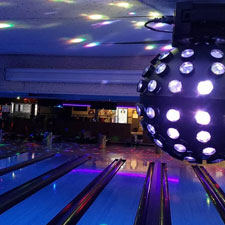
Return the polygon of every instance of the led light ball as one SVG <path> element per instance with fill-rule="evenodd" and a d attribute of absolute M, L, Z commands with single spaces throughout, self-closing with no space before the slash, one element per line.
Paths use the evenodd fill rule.
<path fill-rule="evenodd" d="M 191 163 L 202 163 L 204 159 L 208 163 L 215 163 L 225 159 L 225 143 L 224 139 L 225 129 L 225 46 L 222 42 L 217 44 L 215 39 L 215 42 L 187 44 L 171 50 L 157 54 L 155 58 L 149 60 L 150 64 L 148 66 L 148 76 L 142 76 L 143 85 L 146 85 L 144 90 L 139 93 L 140 105 L 144 106 L 141 112 L 143 129 L 146 129 L 148 135 L 156 145 L 176 159 L 182 160 L 186 160 Z"/>

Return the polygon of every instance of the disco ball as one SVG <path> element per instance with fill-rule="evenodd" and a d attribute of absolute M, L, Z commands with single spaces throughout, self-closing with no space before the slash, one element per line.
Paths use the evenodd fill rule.
<path fill-rule="evenodd" d="M 179 160 L 188 160 L 189 162 L 200 163 L 205 160 L 209 163 L 215 163 L 225 159 L 225 56 L 224 58 L 225 49 L 224 45 L 204 43 L 205 44 L 195 44 L 188 46 L 178 48 L 166 53 L 157 56 L 152 60 L 150 65 L 144 70 L 142 77 L 137 86 L 137 91 L 140 92 L 140 103 L 137 104 L 137 111 L 140 116 L 143 116 L 142 125 L 157 146 Z"/>

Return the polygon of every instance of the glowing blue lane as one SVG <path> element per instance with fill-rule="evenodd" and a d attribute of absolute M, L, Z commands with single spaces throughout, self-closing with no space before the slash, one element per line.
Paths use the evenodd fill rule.
<path fill-rule="evenodd" d="M 34 158 L 37 157 L 38 154 L 36 153 L 29 152 L 21 154 L 6 158 L 0 160 L 0 169 L 1 169 L 12 166 L 16 164 L 21 163 L 23 162 Z"/>
<path fill-rule="evenodd" d="M 81 192 L 83 188 L 91 182 L 103 169 L 98 168 L 98 162 L 96 169 L 96 165 L 89 161 L 84 164 L 76 169 L 72 170 L 72 171 L 41 190 L 7 211 L 0 216 L 0 224 L 21 225 L 45 225 L 79 193 Z"/>
<path fill-rule="evenodd" d="M 80 225 L 97 225 L 101 224 L 114 225 L 114 224 L 119 225 L 129 225 L 134 223 L 135 218 L 145 178 L 146 174 L 138 174 L 126 172 L 122 172 L 117 174 L 105 188 L 85 214 L 78 223 Z"/>
<path fill-rule="evenodd" d="M 211 201 L 193 170 L 190 166 L 184 165 L 184 167 L 176 167 L 168 166 L 169 191 L 170 197 L 171 217 L 173 225 L 200 225 L 198 224 L 210 225 L 214 224 L 218 225 L 222 225 L 224 224 L 219 214 Z"/>
<path fill-rule="evenodd" d="M 14 188 L 48 171 L 62 164 L 70 159 L 70 158 L 66 156 L 62 156 L 58 154 L 56 156 L 43 160 L 39 162 L 23 168 L 7 174 L 6 175 L 0 176 L 0 194 L 1 194 Z"/>

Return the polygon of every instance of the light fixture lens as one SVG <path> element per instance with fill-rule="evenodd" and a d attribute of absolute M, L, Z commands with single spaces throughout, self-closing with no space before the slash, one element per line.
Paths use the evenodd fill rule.
<path fill-rule="evenodd" d="M 194 161 L 196 161 L 194 160 L 196 159 L 191 156 L 186 156 L 184 159 L 191 162 Z"/>
<path fill-rule="evenodd" d="M 161 148 L 163 147 L 163 145 L 161 141 L 157 139 L 154 139 L 155 144 Z"/>
<path fill-rule="evenodd" d="M 199 110 L 199 112 L 198 110 L 195 116 L 195 119 L 198 124 L 203 125 L 208 125 L 210 123 L 211 119 L 211 118 L 208 112 L 203 111 Z"/>
<path fill-rule="evenodd" d="M 212 57 L 218 59 L 219 59 L 223 58 L 224 54 L 221 50 L 217 49 L 213 49 L 210 54 L 211 54 Z"/>
<path fill-rule="evenodd" d="M 194 50 L 192 49 L 184 49 L 186 50 L 182 51 L 181 56 L 184 58 L 189 58 L 193 56 L 194 54 Z"/>
<path fill-rule="evenodd" d="M 158 75 L 163 73 L 164 72 L 165 72 L 167 65 L 165 63 L 161 63 L 157 65 L 155 71 L 157 75 L 158 73 Z"/>
<path fill-rule="evenodd" d="M 150 67 L 149 65 L 148 67 L 146 67 L 143 73 L 144 76 L 148 71 L 149 71 Z"/>
<path fill-rule="evenodd" d="M 180 144 L 175 144 L 174 147 L 175 150 L 181 153 L 186 152 L 186 147 L 184 145 Z"/>
<path fill-rule="evenodd" d="M 171 80 L 173 81 L 169 82 L 168 89 L 169 87 L 170 92 L 174 93 L 178 93 L 181 92 L 182 88 L 182 83 L 180 81 L 176 80 Z"/>
<path fill-rule="evenodd" d="M 136 108 L 137 113 L 140 117 L 142 113 L 142 112 L 141 108 L 139 108 L 141 107 L 137 105 Z"/>
<path fill-rule="evenodd" d="M 143 86 L 143 84 L 142 80 L 138 82 L 138 85 L 137 90 L 140 92 Z"/>
<path fill-rule="evenodd" d="M 216 75 L 221 75 L 225 73 L 225 67 L 222 63 L 216 62 L 217 63 L 213 63 L 211 67 L 211 71 Z"/>
<path fill-rule="evenodd" d="M 200 95 L 207 95 L 211 93 L 214 87 L 213 86 L 212 82 L 209 80 L 205 80 L 207 81 L 202 81 L 198 83 L 197 89 Z"/>
<path fill-rule="evenodd" d="M 157 87 L 157 81 L 155 80 L 151 80 L 150 82 L 149 80 L 148 87 L 148 91 L 151 92 L 155 91 Z"/>
<path fill-rule="evenodd" d="M 168 57 L 170 53 L 171 52 L 166 52 L 162 54 L 157 58 L 160 60 L 162 60 Z"/>
<path fill-rule="evenodd" d="M 197 133 L 196 138 L 199 142 L 204 143 L 208 143 L 206 142 L 210 141 L 211 137 L 210 133 L 206 131 L 201 131 Z"/>
<path fill-rule="evenodd" d="M 148 123 L 147 128 L 150 134 L 151 133 L 153 136 L 156 132 L 154 126 L 153 127 L 150 123 L 149 125 Z"/>
<path fill-rule="evenodd" d="M 177 129 L 173 128 L 169 128 L 167 131 L 168 136 L 172 139 L 177 139 L 180 135 Z"/>
<path fill-rule="evenodd" d="M 178 121 L 180 118 L 180 112 L 179 111 L 174 109 L 170 109 L 167 113 L 166 116 L 169 121 L 174 122 Z"/>
<path fill-rule="evenodd" d="M 153 119 L 155 116 L 155 111 L 152 107 L 148 107 L 146 111 L 147 116 L 151 119 Z"/>
<path fill-rule="evenodd" d="M 202 152 L 204 155 L 208 155 L 208 156 L 212 155 L 216 153 L 216 149 L 211 147 L 206 147 L 208 148 L 204 148 Z"/>
<path fill-rule="evenodd" d="M 184 62 L 180 67 L 180 72 L 184 74 L 189 74 L 193 71 L 194 67 L 192 63 L 190 62 Z"/>

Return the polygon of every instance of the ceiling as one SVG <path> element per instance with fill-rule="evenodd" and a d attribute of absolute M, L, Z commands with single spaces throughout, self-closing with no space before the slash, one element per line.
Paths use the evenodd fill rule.
<path fill-rule="evenodd" d="M 44 55 L 59 55 L 82 56 L 131 56 L 154 55 L 160 51 L 166 51 L 172 47 L 169 43 L 160 45 L 154 44 L 114 44 L 112 43 L 130 42 L 153 41 L 158 40 L 171 39 L 171 34 L 153 32 L 144 28 L 143 24 L 151 18 L 160 16 L 164 14 L 169 15 L 173 14 L 173 8 L 169 7 L 161 7 L 166 0 L 152 0 L 154 7 L 147 5 L 137 0 L 54 0 L 2 0 L 0 4 L 0 54 L 21 54 Z M 162 24 L 154 24 L 159 29 L 173 29 L 169 26 L 162 26 Z M 142 0 L 148 2 L 151 4 L 151 0 Z"/>

